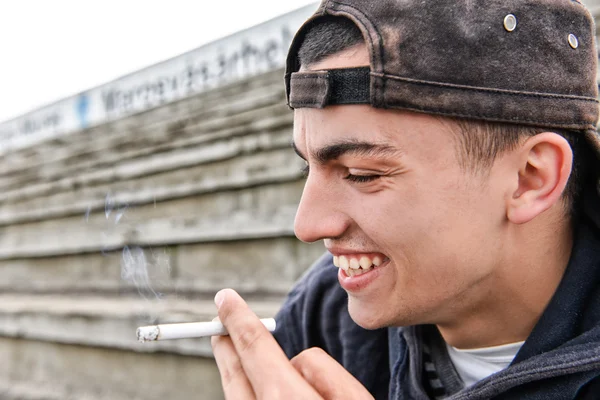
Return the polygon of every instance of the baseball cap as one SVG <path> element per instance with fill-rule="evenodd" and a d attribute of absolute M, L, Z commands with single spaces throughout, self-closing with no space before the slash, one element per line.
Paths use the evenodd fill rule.
<path fill-rule="evenodd" d="M 319 108 L 336 104 L 368 104 L 380 108 L 401 109 L 460 118 L 581 131 L 600 160 L 600 138 L 596 129 L 598 118 L 597 56 L 594 21 L 588 10 L 578 0 L 377 0 L 323 0 L 315 13 L 297 32 L 289 51 L 285 76 L 288 105 L 292 108 Z M 298 51 L 309 28 L 326 16 L 344 17 L 355 23 L 362 33 L 370 55 L 370 66 L 313 71 L 300 71 Z"/>

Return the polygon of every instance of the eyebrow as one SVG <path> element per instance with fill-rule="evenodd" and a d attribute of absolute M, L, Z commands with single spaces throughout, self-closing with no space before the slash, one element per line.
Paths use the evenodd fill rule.
<path fill-rule="evenodd" d="M 398 157 L 403 153 L 397 148 L 388 144 L 357 141 L 343 141 L 338 143 L 334 143 L 317 150 L 313 153 L 313 157 L 318 163 L 323 164 L 336 160 L 343 156 L 348 154 L 360 156 L 386 156 L 388 157 L 393 156 Z M 292 142 L 292 146 L 297 155 L 303 159 L 307 160 L 306 156 L 300 151 L 294 142 Z"/>

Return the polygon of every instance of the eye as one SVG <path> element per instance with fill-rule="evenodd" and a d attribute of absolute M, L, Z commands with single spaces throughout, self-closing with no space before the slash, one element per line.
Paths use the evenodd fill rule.
<path fill-rule="evenodd" d="M 355 183 L 364 183 L 371 182 L 382 177 L 379 175 L 356 175 L 350 174 L 345 177 L 345 179 Z"/>

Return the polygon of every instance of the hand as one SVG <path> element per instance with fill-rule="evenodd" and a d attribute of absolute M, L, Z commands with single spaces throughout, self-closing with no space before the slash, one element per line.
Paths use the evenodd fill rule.
<path fill-rule="evenodd" d="M 306 350 L 290 361 L 272 336 L 239 295 L 233 290 L 227 289 L 218 293 L 215 299 L 218 309 L 219 318 L 229 332 L 229 336 L 214 336 L 211 341 L 213 350 L 220 373 L 225 397 L 232 400 L 263 400 L 282 399 L 291 400 L 295 399 L 310 400 L 322 399 L 327 400 L 358 400 L 373 399 L 369 392 L 349 373 L 339 364 L 322 350 L 317 348 Z"/>

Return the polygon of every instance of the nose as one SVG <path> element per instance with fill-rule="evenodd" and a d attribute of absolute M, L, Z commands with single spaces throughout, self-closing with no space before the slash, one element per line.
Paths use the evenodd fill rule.
<path fill-rule="evenodd" d="M 350 222 L 349 218 L 343 211 L 343 199 L 338 198 L 333 187 L 317 177 L 311 174 L 307 179 L 295 218 L 294 227 L 295 234 L 302 242 L 314 242 L 328 238 L 333 238 L 341 236 L 348 227 Z"/>

